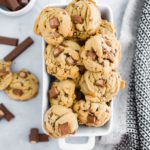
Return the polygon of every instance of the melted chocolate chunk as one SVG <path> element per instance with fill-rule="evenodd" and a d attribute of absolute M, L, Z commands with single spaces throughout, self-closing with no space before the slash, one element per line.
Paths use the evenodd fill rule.
<path fill-rule="evenodd" d="M 82 24 L 84 20 L 83 19 L 81 16 L 75 15 L 72 17 L 73 22 L 76 24 Z"/>
<path fill-rule="evenodd" d="M 57 28 L 59 27 L 60 23 L 58 19 L 59 18 L 53 17 L 55 18 L 50 19 L 50 25 L 52 29 Z"/>
<path fill-rule="evenodd" d="M 68 122 L 67 122 L 63 124 L 59 124 L 59 129 L 62 136 L 66 135 L 70 133 L 71 133 L 70 128 Z"/>
<path fill-rule="evenodd" d="M 13 93 L 19 96 L 22 96 L 23 95 L 23 91 L 19 89 L 13 89 Z"/>
<path fill-rule="evenodd" d="M 50 98 L 57 98 L 58 94 L 59 94 L 58 90 L 54 87 L 53 87 L 49 90 L 49 94 Z"/>
<path fill-rule="evenodd" d="M 96 121 L 96 117 L 91 115 L 88 115 L 87 119 L 87 123 L 89 123 L 94 124 Z"/>
<path fill-rule="evenodd" d="M 57 47 L 54 51 L 53 54 L 54 52 L 54 57 L 58 57 L 63 51 L 61 48 Z"/>
<path fill-rule="evenodd" d="M 7 75 L 9 73 L 5 70 L 0 70 L 0 77 L 3 77 Z"/>
<path fill-rule="evenodd" d="M 90 57 L 94 62 L 97 58 L 97 56 L 95 52 L 95 51 L 91 50 L 93 51 L 88 51 L 87 53 L 87 57 Z"/>

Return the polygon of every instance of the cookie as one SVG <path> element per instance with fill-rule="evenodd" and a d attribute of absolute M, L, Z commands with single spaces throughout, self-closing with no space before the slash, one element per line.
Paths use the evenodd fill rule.
<path fill-rule="evenodd" d="M 75 133 L 77 131 L 78 127 L 77 117 L 76 114 L 73 113 L 72 110 L 60 105 L 53 105 L 46 113 L 44 119 L 44 126 L 50 137 L 56 138 L 65 137 Z"/>
<path fill-rule="evenodd" d="M 36 96 L 38 92 L 39 85 L 38 80 L 35 76 L 28 71 L 24 70 L 19 71 L 21 72 L 15 73 L 13 74 L 13 78 L 11 83 L 7 88 L 5 91 L 6 94 L 12 99 L 19 101 L 25 101 L 30 99 Z"/>
<path fill-rule="evenodd" d="M 56 8 L 46 7 L 46 8 L 42 10 L 42 11 L 35 22 L 34 28 L 34 32 L 38 35 L 42 36 L 47 43 L 50 44 L 55 45 L 59 44 L 63 41 L 65 37 L 67 37 L 71 36 L 73 32 L 72 31 L 72 24 L 71 19 L 69 15 L 65 10 L 60 8 Z"/>
<path fill-rule="evenodd" d="M 115 37 L 116 33 L 116 30 L 114 26 L 111 22 L 109 22 L 106 20 L 102 20 L 100 25 L 97 31 L 95 32 L 98 34 L 102 34 L 102 35 L 106 34 L 107 35 L 111 35 L 109 36 L 114 35 Z"/>
<path fill-rule="evenodd" d="M 98 103 L 89 101 L 81 100 L 77 102 L 76 102 L 73 108 L 74 112 L 78 113 L 77 114 L 77 118 L 78 117 L 79 124 L 83 124 L 88 126 L 99 127 L 104 125 L 110 120 L 111 116 L 111 108 L 105 103 Z"/>
<path fill-rule="evenodd" d="M 0 60 L 0 90 L 3 90 L 7 88 L 11 82 L 13 77 L 12 73 L 10 67 L 11 69 L 11 62 L 7 62 Z"/>
<path fill-rule="evenodd" d="M 70 79 L 76 79 L 79 75 L 79 69 L 77 65 L 80 60 L 79 51 L 80 51 L 80 47 L 77 43 L 72 41 L 67 40 L 58 46 L 48 45 L 45 51 L 45 61 L 47 68 L 47 72 L 52 75 L 56 77 L 56 78 L 60 80 L 64 80 L 69 78 Z"/>
<path fill-rule="evenodd" d="M 100 11 L 98 9 L 94 1 L 90 0 L 74 0 L 66 7 L 66 11 L 68 12 L 71 17 L 74 27 L 74 31 L 73 36 L 79 38 L 83 40 L 85 40 L 92 35 L 96 33 L 96 31 L 100 25 L 101 21 Z"/>
<path fill-rule="evenodd" d="M 125 84 L 123 80 L 122 80 L 120 76 L 116 71 L 106 72 L 101 72 L 95 73 L 87 71 L 86 71 L 84 75 L 82 77 L 79 84 L 80 84 L 81 90 L 85 95 L 89 95 L 90 97 L 94 97 L 95 100 L 96 98 L 96 97 L 102 102 L 107 102 L 111 101 L 114 96 L 118 93 L 120 89 L 124 88 Z"/>
<path fill-rule="evenodd" d="M 63 81 L 57 81 L 53 82 L 51 87 L 49 91 L 49 97 L 51 106 L 56 105 L 61 105 L 67 107 L 71 107 L 73 104 L 75 97 L 75 83 L 71 80 L 65 80 Z"/>
<path fill-rule="evenodd" d="M 112 36 L 104 35 L 105 36 L 100 35 L 96 35 L 87 40 L 87 41 L 82 49 L 81 54 L 81 58 L 83 59 L 83 63 L 87 70 L 91 71 L 92 72 L 97 72 L 105 70 L 107 71 L 112 69 L 116 69 L 121 58 L 121 47 L 119 41 L 114 37 L 116 36 Z"/>

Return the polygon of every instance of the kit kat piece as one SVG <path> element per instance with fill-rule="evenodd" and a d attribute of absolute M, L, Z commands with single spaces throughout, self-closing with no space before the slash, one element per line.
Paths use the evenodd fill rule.
<path fill-rule="evenodd" d="M 39 134 L 39 142 L 45 142 L 49 141 L 49 136 L 44 134 Z"/>
<path fill-rule="evenodd" d="M 6 5 L 6 0 L 0 0 L 0 5 Z"/>
<path fill-rule="evenodd" d="M 26 39 L 20 44 L 11 52 L 6 56 L 4 58 L 5 61 L 12 61 L 18 56 L 22 53 L 30 46 L 34 43 L 33 42 L 32 38 L 29 37 Z"/>
<path fill-rule="evenodd" d="M 37 132 L 39 132 L 37 128 L 32 128 L 30 132 L 29 138 L 29 142 L 32 144 L 34 144 L 38 142 L 39 142 L 39 133 Z"/>
<path fill-rule="evenodd" d="M 20 41 L 16 38 L 12 38 L 8 37 L 0 36 L 0 44 L 10 45 L 15 46 L 19 45 L 18 44 L 18 41 Z"/>
<path fill-rule="evenodd" d="M 3 111 L 4 114 L 3 117 L 4 118 L 8 121 L 11 121 L 15 116 L 2 104 L 0 104 L 1 115 Z"/>
<path fill-rule="evenodd" d="M 18 2 L 17 0 L 6 0 L 7 5 L 8 3 L 9 9 L 11 9 L 13 11 L 19 10 L 21 7 L 21 6 Z"/>

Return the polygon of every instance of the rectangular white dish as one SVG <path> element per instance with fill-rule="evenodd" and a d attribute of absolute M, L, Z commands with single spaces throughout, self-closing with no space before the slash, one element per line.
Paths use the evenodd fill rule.
<path fill-rule="evenodd" d="M 47 110 L 48 110 L 49 106 L 48 95 L 47 93 L 49 88 L 50 82 L 50 77 L 46 71 L 46 69 L 44 57 L 44 52 L 46 44 L 45 43 L 43 39 L 42 40 L 42 44 L 43 48 L 42 53 L 42 57 L 43 79 L 43 83 L 42 87 L 43 91 L 42 100 L 42 125 L 44 133 L 47 134 L 47 133 L 44 128 L 44 115 Z M 71 136 L 102 136 L 108 134 L 110 132 L 112 124 L 113 112 L 113 105 L 111 101 L 112 117 L 109 122 L 105 125 L 101 127 L 97 128 L 93 127 L 80 126 L 76 134 Z M 113 23 L 112 11 L 111 10 L 108 6 L 101 4 L 97 4 L 98 8 L 101 10 L 102 18 L 107 20 Z M 67 5 L 60 5 L 56 4 L 58 5 L 48 5 L 51 7 L 58 7 L 63 8 Z"/>

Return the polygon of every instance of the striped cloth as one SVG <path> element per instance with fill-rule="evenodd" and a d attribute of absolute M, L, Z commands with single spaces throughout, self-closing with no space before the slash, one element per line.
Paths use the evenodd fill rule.
<path fill-rule="evenodd" d="M 137 37 L 135 53 L 131 74 L 130 80 L 129 91 L 129 97 L 127 109 L 127 134 L 124 135 L 121 141 L 121 143 L 116 146 L 115 149 L 120 150 L 150 150 L 150 0 L 145 0 L 141 16 L 137 33 Z"/>

